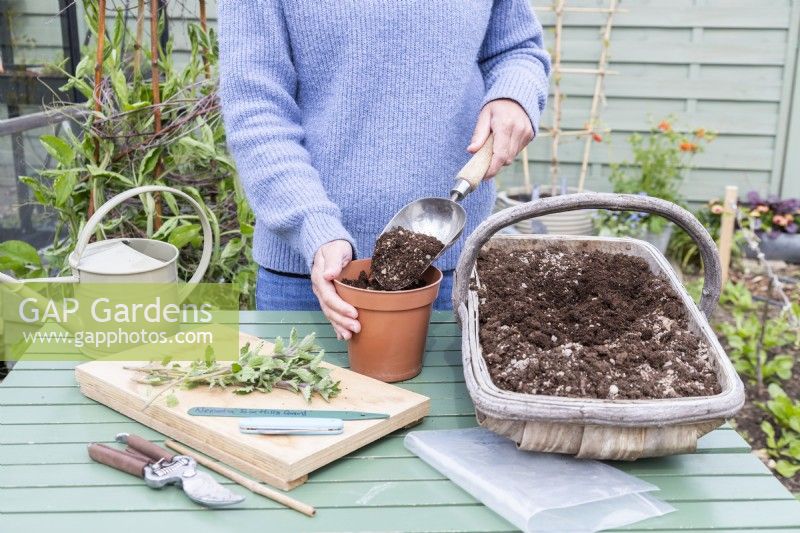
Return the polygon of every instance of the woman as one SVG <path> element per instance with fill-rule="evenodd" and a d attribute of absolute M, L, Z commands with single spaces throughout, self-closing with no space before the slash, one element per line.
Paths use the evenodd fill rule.
<path fill-rule="evenodd" d="M 348 339 L 360 329 L 356 309 L 337 297 L 332 281 L 353 257 L 370 257 L 376 237 L 399 208 L 420 197 L 447 197 L 454 177 L 465 161 L 494 133 L 494 157 L 485 178 L 491 178 L 534 137 L 547 96 L 550 61 L 542 43 L 542 29 L 526 0 L 222 0 L 219 4 L 220 54 L 220 92 L 229 145 L 250 203 L 256 215 L 253 258 L 260 265 L 256 295 L 258 309 L 321 309 L 340 338 Z M 490 214 L 494 198 L 494 184 L 485 182 L 463 202 L 468 215 L 465 236 Z M 463 239 L 440 257 L 436 265 L 445 272 L 436 307 L 448 307 L 453 273 Z"/>

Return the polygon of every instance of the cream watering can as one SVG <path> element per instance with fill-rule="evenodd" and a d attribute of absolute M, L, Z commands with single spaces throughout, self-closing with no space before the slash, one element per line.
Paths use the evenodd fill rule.
<path fill-rule="evenodd" d="M 118 238 L 88 243 L 102 219 L 114 208 L 126 200 L 141 194 L 157 192 L 167 192 L 185 198 L 195 210 L 200 220 L 204 238 L 202 255 L 196 271 L 188 283 L 195 284 L 201 281 L 208 267 L 212 253 L 213 234 L 206 213 L 192 197 L 185 193 L 170 187 L 153 185 L 138 187 L 116 195 L 98 209 L 88 221 L 79 235 L 75 249 L 69 256 L 68 261 L 72 272 L 70 276 L 18 280 L 0 272 L 0 282 L 17 283 L 176 283 L 178 279 L 177 263 L 179 251 L 173 244 L 146 238 Z"/>
<path fill-rule="evenodd" d="M 128 305 L 154 301 L 159 306 L 182 303 L 204 276 L 212 255 L 213 233 L 206 213 L 192 197 L 181 191 L 165 186 L 142 186 L 116 195 L 98 209 L 88 221 L 78 236 L 76 248 L 68 257 L 71 272 L 70 276 L 18 280 L 0 272 L 0 283 L 8 284 L 5 288 L 41 310 L 45 316 L 55 303 L 24 284 L 73 283 L 77 300 L 88 301 L 107 299 L 113 294 L 116 301 L 125 301 Z M 155 192 L 168 192 L 186 199 L 198 214 L 203 232 L 203 251 L 196 271 L 187 284 L 179 289 L 177 264 L 179 251 L 173 244 L 146 238 L 117 238 L 88 243 L 102 219 L 122 202 L 135 196 Z M 74 332 L 91 324 L 93 330 L 112 330 L 118 326 L 113 320 L 104 325 L 92 320 L 86 309 L 70 315 L 65 310 L 55 321 L 68 330 Z M 147 327 L 154 330 L 177 331 L 178 324 L 165 324 L 159 320 Z M 133 342 L 116 346 L 114 352 L 121 347 L 140 343 Z M 128 284 L 141 284 L 140 288 L 131 289 Z M 88 348 L 80 350 L 88 354 Z"/>

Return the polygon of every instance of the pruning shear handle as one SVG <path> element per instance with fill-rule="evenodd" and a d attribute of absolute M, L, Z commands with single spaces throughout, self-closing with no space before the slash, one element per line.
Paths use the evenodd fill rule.
<path fill-rule="evenodd" d="M 116 436 L 116 441 L 127 445 L 127 449 L 119 450 L 97 442 L 89 444 L 88 453 L 93 460 L 143 479 L 148 486 L 158 489 L 170 484 L 179 485 L 190 499 L 208 507 L 220 507 L 241 502 L 244 498 L 224 487 L 206 473 L 197 470 L 197 463 L 193 458 L 183 455 L 176 455 L 138 436 L 121 433 Z"/>

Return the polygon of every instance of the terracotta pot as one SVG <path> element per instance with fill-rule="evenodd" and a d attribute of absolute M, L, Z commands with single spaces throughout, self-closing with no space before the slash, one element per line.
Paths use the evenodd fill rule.
<path fill-rule="evenodd" d="M 349 340 L 348 349 L 351 370 L 387 382 L 395 382 L 409 379 L 419 374 L 422 368 L 424 350 L 433 303 L 437 297 L 442 275 L 441 271 L 432 266 L 422 275 L 427 285 L 417 289 L 391 292 L 361 289 L 342 284 L 339 279 L 357 279 L 361 270 L 370 275 L 371 259 L 354 260 L 346 266 L 334 282 L 338 295 L 357 309 L 362 330 Z"/>

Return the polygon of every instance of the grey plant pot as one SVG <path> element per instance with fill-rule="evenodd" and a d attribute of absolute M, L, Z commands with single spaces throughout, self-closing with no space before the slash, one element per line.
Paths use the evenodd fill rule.
<path fill-rule="evenodd" d="M 536 219 L 524 220 L 514 226 L 520 234 L 540 234 L 544 233 L 564 235 L 595 235 L 592 219 L 597 210 L 588 209 L 550 214 L 541 216 Z M 530 191 L 524 187 L 515 187 L 507 190 L 498 192 L 495 207 L 495 212 L 511 207 L 520 205 L 526 202 L 515 199 L 514 196 L 521 195 L 530 195 Z M 578 189 L 570 186 L 567 191 L 570 194 L 578 193 Z"/>
<path fill-rule="evenodd" d="M 781 260 L 790 263 L 800 264 L 800 234 L 794 234 L 780 233 L 774 239 L 766 235 L 761 236 L 760 249 L 765 254 L 765 258 L 769 260 Z M 756 254 L 746 245 L 744 248 L 745 255 L 750 258 L 755 258 Z"/>
<path fill-rule="evenodd" d="M 663 231 L 658 234 L 648 231 L 641 239 L 653 245 L 662 255 L 666 255 L 667 248 L 674 228 L 673 224 L 671 222 L 665 226 Z"/>

